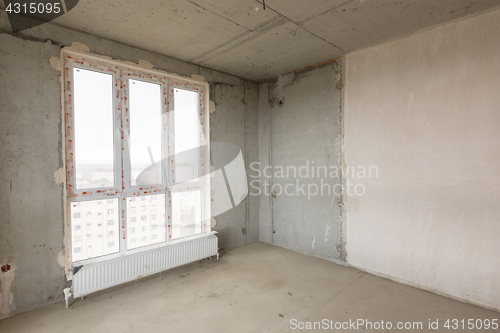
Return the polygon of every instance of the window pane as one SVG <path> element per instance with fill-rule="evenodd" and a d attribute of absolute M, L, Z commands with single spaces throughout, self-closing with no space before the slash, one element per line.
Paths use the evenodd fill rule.
<path fill-rule="evenodd" d="M 74 151 L 74 160 L 76 177 L 76 188 L 81 189 L 105 187 L 115 187 L 114 171 L 113 126 L 113 75 L 77 68 L 73 68 L 74 86 Z"/>
<path fill-rule="evenodd" d="M 174 89 L 174 109 L 175 143 L 175 179 L 176 183 L 191 181 L 195 181 L 199 176 L 199 160 L 200 150 L 197 148 L 200 147 L 200 130 L 201 124 L 198 112 L 199 100 L 199 96 L 197 92 L 180 89 Z"/>
<path fill-rule="evenodd" d="M 201 233 L 202 220 L 201 219 L 201 191 L 191 191 L 189 192 L 182 192 L 172 193 L 172 239 L 175 239 Z"/>
<path fill-rule="evenodd" d="M 76 203 L 71 203 L 71 209 L 72 241 L 73 261 L 77 261 L 109 254 L 119 252 L 119 223 L 114 221 L 119 221 L 119 215 L 118 198 L 109 200 L 95 200 Z"/>
<path fill-rule="evenodd" d="M 165 194 L 149 195 L 141 196 L 141 200 L 135 200 L 135 197 L 131 197 L 127 198 L 127 229 L 128 249 L 130 249 L 158 243 L 166 241 L 165 218 L 166 197 Z"/>
<path fill-rule="evenodd" d="M 162 134 L 161 101 L 161 85 L 135 80 L 129 79 L 130 122 L 130 147 L 131 179 L 132 185 L 157 184 L 162 183 L 161 170 L 161 138 Z M 154 162 L 159 162 L 158 164 L 153 166 Z"/>

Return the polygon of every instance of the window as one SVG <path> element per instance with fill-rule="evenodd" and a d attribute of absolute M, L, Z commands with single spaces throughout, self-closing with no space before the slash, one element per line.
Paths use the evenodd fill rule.
<path fill-rule="evenodd" d="M 210 207 L 209 190 L 203 176 L 206 172 L 205 167 L 210 165 L 206 142 L 208 133 L 208 84 L 163 74 L 155 71 L 138 68 L 126 68 L 123 64 L 88 56 L 83 57 L 70 51 L 63 51 L 69 53 L 65 56 L 64 87 L 66 164 L 67 172 L 66 183 L 70 210 L 69 219 L 76 238 L 80 233 L 81 224 L 87 227 L 86 233 L 79 244 L 72 238 L 72 262 L 78 262 L 101 256 L 115 256 L 126 254 L 128 250 L 169 241 L 191 235 L 210 232 L 210 226 L 201 221 L 210 219 L 203 207 Z M 138 230 L 140 237 L 127 237 Z"/>
<path fill-rule="evenodd" d="M 97 187 L 111 187 L 115 186 L 114 171 L 113 111 L 113 78 L 112 74 L 80 68 L 73 68 L 73 81 L 74 87 L 72 92 L 74 97 L 74 153 L 75 185 L 76 189 L 89 189 Z M 92 132 L 101 134 L 99 135 L 88 135 Z"/>
<path fill-rule="evenodd" d="M 160 237 L 152 238 L 148 240 L 148 238 L 144 239 L 140 238 L 139 241 L 133 244 L 130 244 L 129 248 L 133 248 L 165 242 L 167 239 L 168 228 L 166 228 L 166 220 L 164 219 L 158 221 L 156 214 L 151 214 L 152 205 L 145 205 L 144 208 L 145 209 L 143 215 L 140 216 L 140 222 L 137 224 L 131 222 L 135 221 L 135 217 L 129 217 L 130 224 L 128 223 L 129 228 L 129 232 L 133 234 L 138 230 L 143 234 L 149 234 L 149 230 L 155 226 L 157 228 L 161 228 L 161 232 L 163 233 Z M 162 205 L 156 205 L 156 211 L 160 211 L 163 214 L 166 210 L 166 205 L 167 203 L 165 194 L 159 194 L 155 196 L 157 202 L 162 202 Z M 129 197 L 127 200 L 127 205 L 132 208 L 133 201 Z M 150 201 L 152 196 L 153 195 L 145 195 L 143 201 Z M 136 225 L 140 228 L 138 229 L 134 226 Z"/>
<path fill-rule="evenodd" d="M 199 146 L 200 126 L 197 126 L 199 119 L 197 112 L 198 96 L 196 92 L 183 89 L 174 89 L 174 106 L 175 112 L 174 125 L 176 136 L 175 144 L 174 148 L 176 152 L 183 152 L 175 155 L 175 168 L 176 172 L 175 179 L 176 182 L 190 182 L 198 180 L 200 164 L 200 158 L 197 147 Z"/>
<path fill-rule="evenodd" d="M 201 224 L 198 222 L 201 221 L 201 191 L 192 191 L 190 192 L 184 192 L 174 193 L 172 196 L 172 219 L 173 221 L 172 226 L 173 230 L 172 234 L 172 238 L 176 239 L 201 232 Z"/>
<path fill-rule="evenodd" d="M 105 255 L 117 252 L 117 249 L 109 249 L 106 251 L 96 251 L 96 246 L 102 243 L 102 234 L 108 231 L 112 231 L 114 233 L 106 236 L 106 241 L 114 241 L 118 242 L 118 224 L 107 225 L 108 221 L 107 217 L 110 216 L 113 221 L 118 219 L 118 211 L 113 208 L 113 215 L 108 215 L 100 216 L 96 214 L 89 216 L 86 214 L 75 221 L 77 221 L 85 224 L 85 237 L 83 237 L 80 252 L 73 251 L 72 255 L 73 261 L 85 260 L 96 256 Z M 73 217 L 75 214 L 74 210 L 80 210 L 93 212 L 97 209 L 103 209 L 103 206 L 118 206 L 118 198 L 113 199 L 111 204 L 106 200 L 92 200 L 82 201 L 78 207 L 71 206 Z M 74 230 L 80 230 L 81 224 L 74 224 Z M 73 242 L 73 246 L 80 245 Z M 88 250 L 92 248 L 94 252 Z M 97 204 L 101 201 L 101 205 Z M 87 247 L 92 244 L 92 247 Z"/>

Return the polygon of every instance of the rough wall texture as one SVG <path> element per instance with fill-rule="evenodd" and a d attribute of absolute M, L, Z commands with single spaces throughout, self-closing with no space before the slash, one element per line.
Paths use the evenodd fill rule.
<path fill-rule="evenodd" d="M 257 84 L 252 82 L 243 82 L 242 86 L 222 83 L 215 83 L 210 85 L 211 99 L 216 104 L 216 111 L 210 116 L 211 132 L 211 141 L 216 142 L 231 142 L 236 144 L 241 148 L 245 162 L 245 167 L 248 175 L 249 164 L 258 160 L 257 114 Z M 216 216 L 217 224 L 216 230 L 220 233 L 219 242 L 221 250 L 228 250 L 258 240 L 258 198 L 254 196 L 246 196 L 248 197 L 234 208 Z M 227 183 L 220 187 L 212 186 L 213 199 L 219 199 L 221 195 L 228 196 Z"/>
<path fill-rule="evenodd" d="M 0 99 L 1 155 L 0 173 L 2 190 L 0 225 L 0 263 L 10 264 L 15 271 L 13 281 L 7 281 L 7 275 L 0 273 L 2 288 L 0 318 L 63 299 L 62 290 L 66 284 L 63 269 L 57 262 L 58 253 L 62 250 L 63 232 L 63 185 L 55 183 L 53 173 L 62 166 L 61 143 L 61 116 L 59 72 L 50 66 L 49 59 L 59 55 L 60 48 L 78 41 L 88 46 L 91 52 L 137 63 L 141 59 L 151 62 L 159 69 L 186 76 L 194 74 L 203 75 L 214 90 L 213 97 L 219 102 L 212 116 L 215 125 L 210 132 L 214 140 L 234 142 L 242 148 L 246 163 L 257 159 L 257 89 L 256 84 L 239 78 L 160 55 L 62 28 L 49 24 L 45 24 L 12 36 L 6 29 L 5 12 L 0 11 L 0 46 Z M 219 224 L 215 229 L 221 232 L 220 246 L 225 249 L 237 247 L 258 239 L 258 201 L 250 198 L 218 219 Z M 241 234 L 244 227 L 246 234 Z"/>
<path fill-rule="evenodd" d="M 283 76 L 283 90 L 277 82 L 270 86 L 266 83 L 260 85 L 259 102 L 259 133 L 262 139 L 259 144 L 262 150 L 260 160 L 261 199 L 260 239 L 287 248 L 335 261 L 345 260 L 342 232 L 341 187 L 340 158 L 342 76 L 343 72 L 342 59 L 313 69 Z M 282 94 L 285 102 L 282 107 L 277 107 L 276 98 Z M 258 171 L 251 171 L 254 175 L 258 175 Z"/>
<path fill-rule="evenodd" d="M 0 119 L 1 135 L 0 154 L 2 163 L 0 173 L 2 194 L 0 224 L 0 259 L 3 264 L 10 264 L 17 267 L 10 290 L 2 289 L 2 293 L 12 293 L 13 303 L 8 306 L 5 303 L 6 298 L 2 297 L 2 312 L 0 316 L 5 316 L 12 310 L 20 310 L 61 298 L 63 286 L 65 282 L 63 269 L 57 262 L 58 253 L 62 250 L 63 228 L 63 185 L 55 183 L 53 173 L 62 165 L 61 144 L 61 114 L 59 73 L 47 62 L 50 57 L 58 54 L 60 48 L 50 42 L 36 42 L 24 40 L 4 34 L 0 36 L 0 73 L 1 71 L 0 89 L 2 96 L 0 103 Z"/>
<path fill-rule="evenodd" d="M 500 309 L 500 191 L 500 166 L 499 162 L 500 142 L 500 43 L 500 11 L 494 11 L 469 19 L 450 24 L 432 31 L 348 55 L 346 69 L 345 140 L 346 160 L 361 165 L 377 165 L 379 170 L 379 178 L 351 180 L 366 184 L 366 195 L 348 199 L 348 245 L 349 262 L 358 267 L 408 283 L 489 307 Z"/>

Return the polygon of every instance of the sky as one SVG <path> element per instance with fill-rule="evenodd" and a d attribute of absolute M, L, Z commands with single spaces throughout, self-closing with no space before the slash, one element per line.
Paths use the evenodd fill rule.
<path fill-rule="evenodd" d="M 75 163 L 76 171 L 84 166 L 94 165 L 96 168 L 113 169 L 113 75 L 74 67 L 74 77 Z M 144 168 L 164 158 L 161 154 L 162 140 L 162 127 L 163 119 L 161 113 L 162 98 L 161 85 L 143 81 L 129 79 L 130 127 L 130 151 L 132 168 Z M 181 89 L 174 89 L 174 109 L 170 111 L 168 115 L 173 116 L 175 132 L 175 152 L 181 152 L 200 146 L 199 134 L 201 126 L 198 113 L 198 93 Z M 197 161 L 196 157 L 185 154 L 183 163 Z"/>

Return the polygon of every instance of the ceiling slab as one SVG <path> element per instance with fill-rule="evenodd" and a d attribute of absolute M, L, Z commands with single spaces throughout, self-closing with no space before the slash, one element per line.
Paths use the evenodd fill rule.
<path fill-rule="evenodd" d="M 55 20 L 54 23 L 123 43 L 164 54 L 184 60 L 197 58 L 204 53 L 217 47 L 225 41 L 230 40 L 248 32 L 247 29 L 187 1 L 163 1 L 153 0 L 129 1 L 99 0 L 85 1 L 81 0 L 73 10 Z"/>
<path fill-rule="evenodd" d="M 355 1 L 356 0 L 309 0 L 305 1 L 275 0 L 266 0 L 266 7 L 278 12 L 282 15 L 296 23 L 300 23 L 318 16 L 347 3 Z"/>
<path fill-rule="evenodd" d="M 130 0 L 80 0 L 77 6 L 68 13 L 55 20 L 54 24 L 126 44 L 257 81 L 272 79 L 278 75 L 335 58 L 350 52 L 437 26 L 448 21 L 500 7 L 500 0 L 266 0 L 266 11 L 262 7 L 262 0 L 143 0 L 139 2 Z"/>
<path fill-rule="evenodd" d="M 244 34 L 210 51 L 205 53 L 198 58 L 190 60 L 196 64 L 201 64 L 206 62 L 210 59 L 227 51 L 241 44 L 257 38 L 264 33 L 277 27 L 285 24 L 290 23 L 288 19 L 281 17 L 280 18 L 270 22 L 267 24 L 258 28 L 258 29 L 251 31 L 250 33 Z"/>
<path fill-rule="evenodd" d="M 498 0 L 482 1 L 448 0 L 444 1 L 421 1 L 368 0 L 364 1 L 356 0 L 347 3 L 302 24 L 304 28 L 347 52 L 374 45 L 393 39 L 405 36 L 425 28 L 435 26 L 476 12 L 480 12 L 499 4 Z"/>
<path fill-rule="evenodd" d="M 285 23 L 260 34 L 255 38 L 245 41 L 230 49 L 212 58 L 201 63 L 202 65 L 254 80 L 263 80 L 272 79 L 283 73 L 334 58 L 341 56 L 344 52 L 313 35 L 289 20 Z"/>
<path fill-rule="evenodd" d="M 278 18 L 282 18 L 280 14 L 270 9 L 264 10 L 262 4 L 255 0 L 234 0 L 230 1 L 226 0 L 188 0 L 191 2 L 201 7 L 214 13 L 250 30 L 254 30 Z"/>

